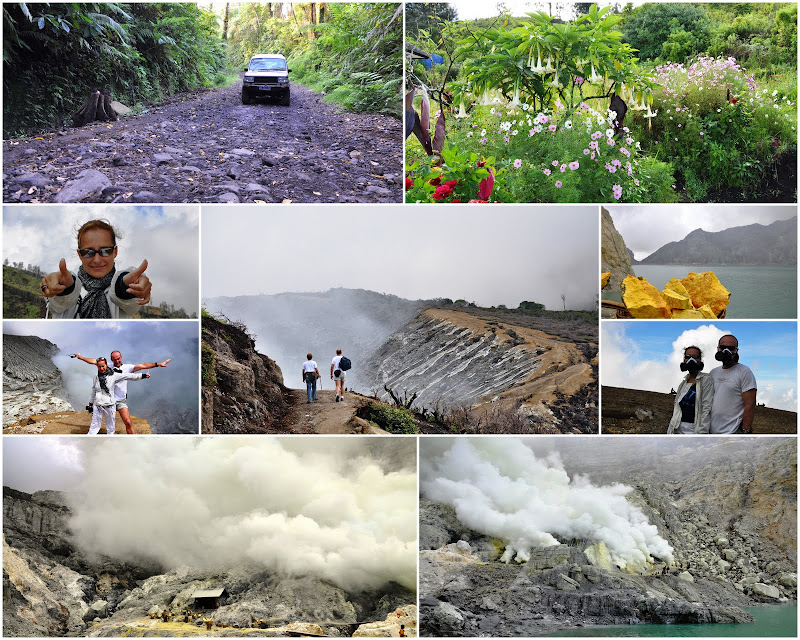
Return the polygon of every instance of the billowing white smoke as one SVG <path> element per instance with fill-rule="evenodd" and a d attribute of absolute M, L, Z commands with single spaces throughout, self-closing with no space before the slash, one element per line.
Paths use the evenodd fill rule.
<path fill-rule="evenodd" d="M 623 485 L 595 486 L 584 476 L 576 476 L 570 481 L 557 452 L 540 459 L 521 440 L 504 438 L 460 438 L 427 440 L 421 448 L 420 478 L 423 495 L 429 499 L 452 505 L 462 523 L 479 532 L 510 541 L 502 560 L 528 561 L 531 548 L 559 545 L 555 535 L 565 539 L 575 538 L 605 543 L 619 567 L 642 571 L 654 557 L 672 563 L 672 548 L 659 534 L 640 509 L 627 501 L 625 496 L 632 489 Z"/>
<path fill-rule="evenodd" d="M 417 487 L 414 459 L 390 473 L 352 444 L 326 438 L 321 444 L 301 437 L 297 442 L 273 438 L 174 438 L 127 438 L 111 440 L 85 450 L 85 475 L 74 500 L 71 527 L 81 548 L 124 560 L 151 559 L 171 568 L 182 565 L 223 570 L 243 563 L 294 575 L 318 576 L 349 590 L 376 588 L 392 580 L 412 589 L 416 589 Z"/>

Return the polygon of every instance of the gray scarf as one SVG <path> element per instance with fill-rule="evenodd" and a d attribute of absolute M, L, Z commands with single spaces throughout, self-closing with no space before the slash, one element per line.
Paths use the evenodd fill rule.
<path fill-rule="evenodd" d="M 107 385 L 106 378 L 107 376 L 112 375 L 111 371 L 107 369 L 105 373 L 98 372 L 98 378 L 101 389 L 106 393 L 110 393 Z"/>
<path fill-rule="evenodd" d="M 83 318 L 111 318 L 111 313 L 105 292 L 111 285 L 116 270 L 113 266 L 111 271 L 102 278 L 95 278 L 89 275 L 81 264 L 78 272 L 78 276 L 86 292 L 85 296 L 80 297 L 78 301 L 76 317 Z"/>

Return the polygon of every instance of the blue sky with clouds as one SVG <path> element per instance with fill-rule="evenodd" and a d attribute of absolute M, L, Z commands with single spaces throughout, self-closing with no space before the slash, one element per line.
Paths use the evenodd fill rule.
<path fill-rule="evenodd" d="M 773 408 L 797 411 L 797 326 L 795 322 L 761 321 L 718 321 L 706 323 L 675 321 L 606 321 L 601 324 L 601 380 L 603 385 L 654 391 L 665 393 L 676 386 L 683 375 L 679 368 L 684 348 L 695 344 L 703 350 L 706 373 L 720 364 L 714 358 L 719 337 L 728 333 L 735 335 L 740 343 L 740 362 L 753 369 L 758 385 L 757 401 Z"/>

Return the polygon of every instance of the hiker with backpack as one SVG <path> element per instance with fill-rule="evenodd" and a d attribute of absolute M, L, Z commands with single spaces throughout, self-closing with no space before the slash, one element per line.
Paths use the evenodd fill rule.
<path fill-rule="evenodd" d="M 336 356 L 332 359 L 331 370 L 331 379 L 335 381 L 336 397 L 336 402 L 344 401 L 346 371 L 351 368 L 351 361 L 346 357 L 342 355 L 342 349 L 336 349 Z"/>
<path fill-rule="evenodd" d="M 307 404 L 317 400 L 316 389 L 317 391 L 317 381 L 321 376 L 318 369 L 317 364 L 313 359 L 313 353 L 307 353 L 307 361 L 303 364 L 302 371 L 303 380 L 307 386 Z"/>

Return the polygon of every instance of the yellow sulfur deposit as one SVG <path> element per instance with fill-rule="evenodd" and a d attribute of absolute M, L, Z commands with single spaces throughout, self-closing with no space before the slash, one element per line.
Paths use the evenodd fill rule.
<path fill-rule="evenodd" d="M 643 278 L 638 278 L 628 275 L 621 284 L 622 299 L 628 310 L 634 318 L 671 318 L 670 311 L 658 290 Z"/>
<path fill-rule="evenodd" d="M 727 307 L 731 293 L 723 286 L 714 273 L 710 272 L 699 273 L 690 272 L 686 278 L 681 279 L 681 282 L 689 293 L 694 306 L 698 308 L 708 305 L 713 315 L 711 317 L 716 317 Z"/>
<path fill-rule="evenodd" d="M 607 285 L 610 278 L 610 272 L 603 272 L 605 273 L 601 273 L 601 289 L 605 288 Z"/>
<path fill-rule="evenodd" d="M 684 286 L 681 281 L 673 277 L 665 286 L 665 288 L 675 292 L 688 298 L 691 298 L 690 294 Z"/>
<path fill-rule="evenodd" d="M 717 316 L 710 307 L 709 305 L 703 305 L 697 309 L 703 316 L 704 318 L 711 319 L 717 319 Z"/>
<path fill-rule="evenodd" d="M 693 309 L 692 303 L 690 298 L 688 295 L 684 295 L 668 288 L 666 288 L 660 293 L 668 307 L 673 310 L 688 310 Z"/>
<path fill-rule="evenodd" d="M 692 309 L 673 309 L 672 312 L 672 319 L 702 319 L 705 317 L 700 310 Z"/>
<path fill-rule="evenodd" d="M 672 278 L 667 284 L 664 290 L 660 292 L 642 277 L 627 276 L 621 285 L 622 299 L 629 313 L 635 318 L 717 319 L 727 307 L 731 294 L 720 282 L 714 273 L 709 271 L 701 274 L 690 272 L 686 278 L 680 279 Z M 608 283 L 605 279 L 602 286 Z"/>

